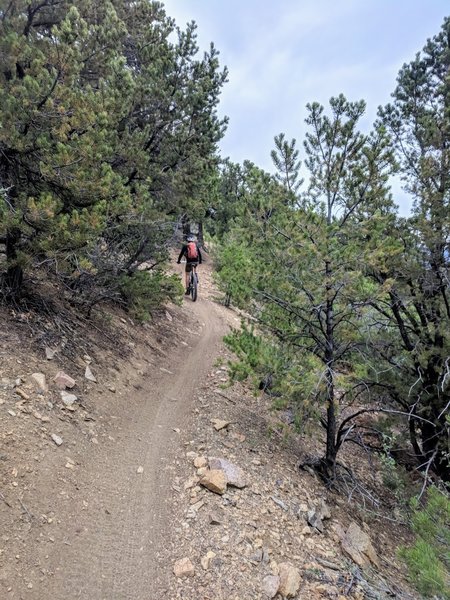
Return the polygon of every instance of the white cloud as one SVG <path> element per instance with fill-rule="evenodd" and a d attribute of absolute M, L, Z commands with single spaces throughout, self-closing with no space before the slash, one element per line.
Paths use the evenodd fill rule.
<path fill-rule="evenodd" d="M 273 136 L 282 131 L 301 142 L 305 132 L 305 104 L 315 100 L 326 104 L 331 96 L 343 93 L 351 100 L 366 99 L 368 112 L 362 121 L 363 128 L 368 129 L 376 117 L 378 105 L 387 103 L 395 86 L 396 74 L 403 63 L 414 58 L 414 54 L 423 46 L 427 38 L 437 33 L 448 10 L 448 0 L 436 0 L 427 4 L 420 0 L 277 0 L 168 0 L 164 3 L 168 13 L 182 26 L 193 19 L 197 21 L 200 47 L 207 48 L 212 39 L 221 53 L 221 63 L 229 67 L 229 82 L 223 91 L 220 112 L 230 117 L 229 129 L 221 145 L 224 154 L 239 162 L 247 158 L 266 169 L 271 169 L 270 151 L 273 146 Z"/>

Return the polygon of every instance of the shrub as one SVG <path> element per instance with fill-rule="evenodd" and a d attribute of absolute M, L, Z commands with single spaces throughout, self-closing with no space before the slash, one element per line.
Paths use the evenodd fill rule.
<path fill-rule="evenodd" d="M 416 536 L 416 541 L 412 547 L 400 549 L 400 554 L 407 564 L 411 581 L 423 596 L 428 597 L 436 596 L 437 598 L 450 600 L 450 497 L 433 486 L 429 491 L 426 505 L 420 506 L 416 499 L 412 504 L 413 509 L 412 526 Z"/>
<path fill-rule="evenodd" d="M 123 276 L 120 281 L 120 286 L 121 292 L 130 311 L 134 317 L 141 321 L 146 321 L 150 319 L 153 311 L 165 302 L 170 301 L 179 302 L 183 291 L 182 285 L 177 275 L 166 276 L 162 271 L 136 271 L 130 276 Z"/>

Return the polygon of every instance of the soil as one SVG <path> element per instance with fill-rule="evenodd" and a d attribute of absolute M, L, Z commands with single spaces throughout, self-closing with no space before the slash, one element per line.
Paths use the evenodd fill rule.
<path fill-rule="evenodd" d="M 265 598 L 265 577 L 278 575 L 280 563 L 288 562 L 302 574 L 299 598 L 413 598 L 396 557 L 397 545 L 408 541 L 408 531 L 392 508 L 396 505 L 390 495 L 383 495 L 375 507 L 369 501 L 382 487 L 377 469 L 367 470 L 367 458 L 350 453 L 342 458 L 357 465 L 369 489 L 365 498 L 329 492 L 312 472 L 299 470 L 298 464 L 304 454 L 317 452 L 322 440 L 304 441 L 285 425 L 285 415 L 271 411 L 271 400 L 264 394 L 257 396 L 240 384 L 228 385 L 227 364 L 231 357 L 222 342 L 223 335 L 241 322 L 238 314 L 217 303 L 209 261 L 200 270 L 199 299 L 194 303 L 186 297 L 181 306 L 168 306 L 151 325 L 139 326 L 128 317 L 111 312 L 103 332 L 84 323 L 73 340 L 63 323 L 54 358 L 47 360 L 44 351 L 52 337 L 37 335 L 26 314 L 4 314 L 0 357 L 0 597 L 36 600 L 97 600 L 248 599 Z M 228 487 L 224 495 L 215 494 L 200 485 L 196 466 L 214 456 L 228 459 L 243 469 L 248 484 L 242 489 Z M 355 519 L 370 537 L 380 558 L 379 568 L 359 569 L 341 549 L 340 534 Z M 53 378 L 62 369 L 77 380 L 72 392 L 78 397 L 73 407 L 64 405 Z M 322 533 L 307 524 L 307 512 L 325 500 L 331 511 Z M 189 557 L 195 571 L 191 577 L 176 577 L 173 570 L 176 560 Z M 45 374 L 49 389 L 41 394 L 30 376 L 37 371 Z M 98 382 L 87 381 L 83 373 L 88 364 Z M 230 422 L 221 429 L 215 429 L 213 418 Z M 51 435 L 60 436 L 62 444 L 57 445 Z"/>

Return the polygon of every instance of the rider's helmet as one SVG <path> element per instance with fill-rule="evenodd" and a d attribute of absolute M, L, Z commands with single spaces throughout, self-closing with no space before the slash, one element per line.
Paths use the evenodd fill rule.
<path fill-rule="evenodd" d="M 196 239 L 194 235 L 193 234 L 189 234 L 187 237 L 187 242 L 192 242 L 196 241 Z"/>

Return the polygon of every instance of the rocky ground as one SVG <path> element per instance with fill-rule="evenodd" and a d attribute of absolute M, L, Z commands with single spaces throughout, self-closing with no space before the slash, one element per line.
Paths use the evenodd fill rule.
<path fill-rule="evenodd" d="M 264 394 L 255 395 L 241 384 L 228 385 L 228 361 L 232 358 L 220 341 L 227 328 L 239 326 L 239 315 L 218 305 L 208 264 L 201 271 L 200 296 L 196 305 L 186 300 L 182 307 L 170 306 L 150 325 L 141 328 L 125 315 L 111 314 L 104 326 L 78 323 L 75 341 L 70 338 L 70 323 L 62 324 L 60 336 L 38 333 L 28 314 L 3 314 L 0 361 L 0 598 L 137 600 L 299 598 L 411 598 L 395 549 L 409 538 L 407 530 L 401 523 L 392 497 L 382 490 L 380 476 L 364 455 L 349 451 L 342 459 L 352 466 L 361 484 L 339 492 L 327 490 L 312 471 L 298 469 L 303 456 L 320 452 L 321 439 L 299 438 L 286 424 L 286 415 L 272 411 L 270 398 Z"/>
<path fill-rule="evenodd" d="M 223 365 L 210 373 L 209 382 L 198 392 L 189 429 L 183 436 L 185 453 L 175 465 L 173 485 L 177 532 L 172 551 L 178 578 L 171 578 L 167 598 L 204 599 L 309 598 L 416 598 L 408 590 L 395 552 L 398 545 L 407 541 L 407 533 L 387 507 L 364 505 L 361 497 L 354 500 L 348 495 L 329 492 L 313 472 L 298 470 L 299 460 L 305 450 L 313 450 L 307 441 L 277 433 L 283 427 L 280 417 L 272 413 L 270 399 L 264 396 L 255 396 L 238 383 L 226 389 L 227 369 Z"/>

